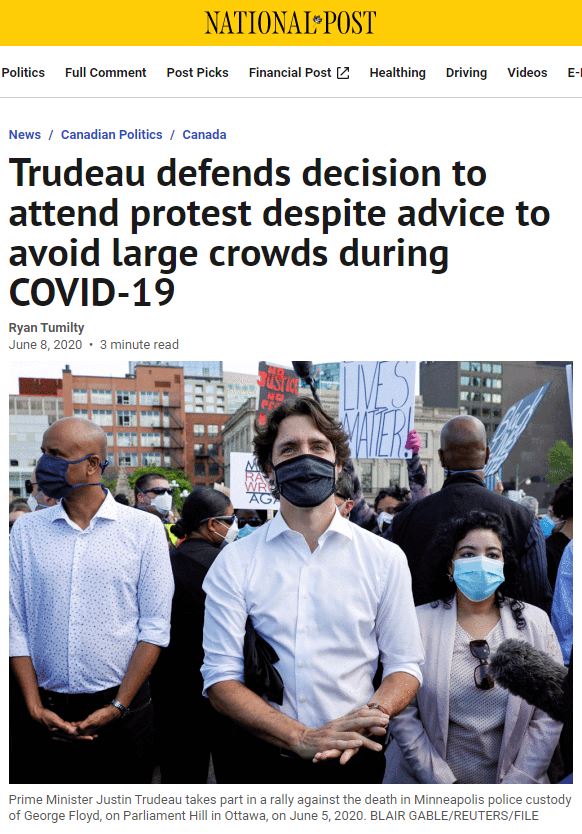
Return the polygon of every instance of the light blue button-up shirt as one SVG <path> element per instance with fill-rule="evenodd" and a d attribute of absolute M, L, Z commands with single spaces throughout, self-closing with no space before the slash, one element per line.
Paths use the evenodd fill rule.
<path fill-rule="evenodd" d="M 372 682 L 380 656 L 386 675 L 402 670 L 422 680 L 420 669 L 424 656 L 411 590 L 411 579 L 405 556 L 399 547 L 354 525 L 337 512 L 312 554 L 303 535 L 289 528 L 280 512 L 273 521 L 256 530 L 253 534 L 224 548 L 211 567 L 203 586 L 206 593 L 204 636 L 205 661 L 202 668 L 205 690 L 219 681 L 232 679 L 244 682 L 243 645 L 246 619 L 249 614 L 257 632 L 271 644 L 280 658 L 276 666 L 284 680 L 283 712 L 309 726 L 318 726 L 366 703 L 373 692 Z"/>
<path fill-rule="evenodd" d="M 118 504 L 109 493 L 86 529 L 82 529 L 69 518 L 63 504 L 23 516 L 13 528 L 10 538 L 10 656 L 31 656 L 40 688 L 71 694 L 94 692 L 120 685 L 138 640 L 165 647 L 168 643 L 173 580 L 164 528 L 158 517 Z"/>

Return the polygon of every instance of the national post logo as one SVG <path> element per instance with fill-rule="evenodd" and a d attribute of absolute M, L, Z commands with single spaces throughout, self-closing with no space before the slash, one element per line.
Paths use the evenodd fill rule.
<path fill-rule="evenodd" d="M 296 37 L 301 39 L 322 37 L 355 36 L 374 36 L 377 13 L 376 9 L 348 8 L 319 8 L 293 10 L 270 8 L 237 8 L 218 10 L 204 10 L 205 35 L 222 37 L 245 36 L 267 36 L 274 38 L 278 36 Z"/>

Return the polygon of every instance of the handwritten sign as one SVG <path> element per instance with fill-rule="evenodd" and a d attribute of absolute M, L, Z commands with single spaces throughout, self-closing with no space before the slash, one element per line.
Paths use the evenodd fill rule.
<path fill-rule="evenodd" d="M 259 385 L 258 424 L 264 426 L 269 412 L 277 407 L 287 399 L 298 396 L 299 384 L 299 379 L 293 370 L 282 367 L 260 362 L 258 371 Z"/>
<path fill-rule="evenodd" d="M 230 457 L 230 498 L 235 509 L 278 509 L 280 503 L 272 496 L 268 481 L 259 469 L 252 453 L 240 452 L 231 452 Z"/>
<path fill-rule="evenodd" d="M 367 458 L 401 459 L 410 457 L 412 453 L 404 448 L 408 433 L 414 426 L 414 400 L 416 366 L 414 362 L 399 362 L 380 361 L 376 362 L 343 362 L 340 371 L 340 421 L 349 437 L 352 457 L 356 459 Z"/>
<path fill-rule="evenodd" d="M 543 386 L 527 395 L 509 408 L 497 429 L 490 443 L 490 457 L 485 469 L 485 476 L 496 474 L 517 442 L 549 388 L 549 382 Z"/>

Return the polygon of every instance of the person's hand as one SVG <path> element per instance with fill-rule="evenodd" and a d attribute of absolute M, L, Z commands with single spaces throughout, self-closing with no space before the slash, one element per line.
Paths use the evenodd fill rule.
<path fill-rule="evenodd" d="M 417 455 L 421 448 L 421 440 L 419 435 L 417 431 L 414 429 L 408 433 L 407 438 L 405 444 L 405 449 L 412 451 L 413 455 Z"/>
<path fill-rule="evenodd" d="M 385 735 L 389 718 L 381 710 L 373 709 L 363 706 L 355 709 L 346 715 L 331 721 L 319 728 L 305 728 L 293 751 L 302 758 L 319 761 L 323 758 L 340 758 L 340 763 L 344 764 L 362 747 L 378 752 L 382 750 L 382 745 L 372 739 L 371 735 Z M 342 762 L 342 756 L 349 751 L 350 755 Z M 317 755 L 323 753 L 327 754 L 321 758 Z"/>
<path fill-rule="evenodd" d="M 366 706 L 357 709 L 347 715 L 356 714 L 362 716 L 367 715 L 376 719 L 375 723 L 364 731 L 367 735 L 385 736 L 388 730 L 389 716 L 380 710 Z M 343 765 L 347 764 L 350 760 L 358 751 L 360 747 L 343 749 L 336 747 L 317 752 L 313 758 L 313 763 L 335 758 L 339 758 L 339 763 Z M 376 745 L 373 749 L 379 751 L 382 749 L 382 745 Z"/>
<path fill-rule="evenodd" d="M 76 732 L 76 739 L 84 741 L 91 741 L 97 738 L 99 729 L 120 718 L 122 713 L 116 708 L 110 704 L 95 711 L 81 721 L 73 722 Z"/>
<path fill-rule="evenodd" d="M 74 723 L 68 722 L 63 719 L 56 713 L 51 710 L 41 706 L 31 713 L 31 717 L 46 728 L 51 733 L 58 733 L 73 737 L 77 734 L 77 729 Z"/>

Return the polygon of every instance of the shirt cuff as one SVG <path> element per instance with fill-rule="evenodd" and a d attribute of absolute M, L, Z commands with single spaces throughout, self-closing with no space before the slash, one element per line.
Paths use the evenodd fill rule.
<path fill-rule="evenodd" d="M 164 618 L 152 618 L 148 619 L 140 619 L 138 623 L 138 630 L 137 641 L 150 643 L 164 648 L 169 644 L 170 634 L 170 624 L 168 620 Z"/>
<path fill-rule="evenodd" d="M 385 667 L 383 667 L 383 679 L 389 675 L 398 672 L 404 672 L 414 676 L 418 681 L 421 686 L 423 682 L 423 676 L 419 665 L 415 663 L 403 663 Z"/>

